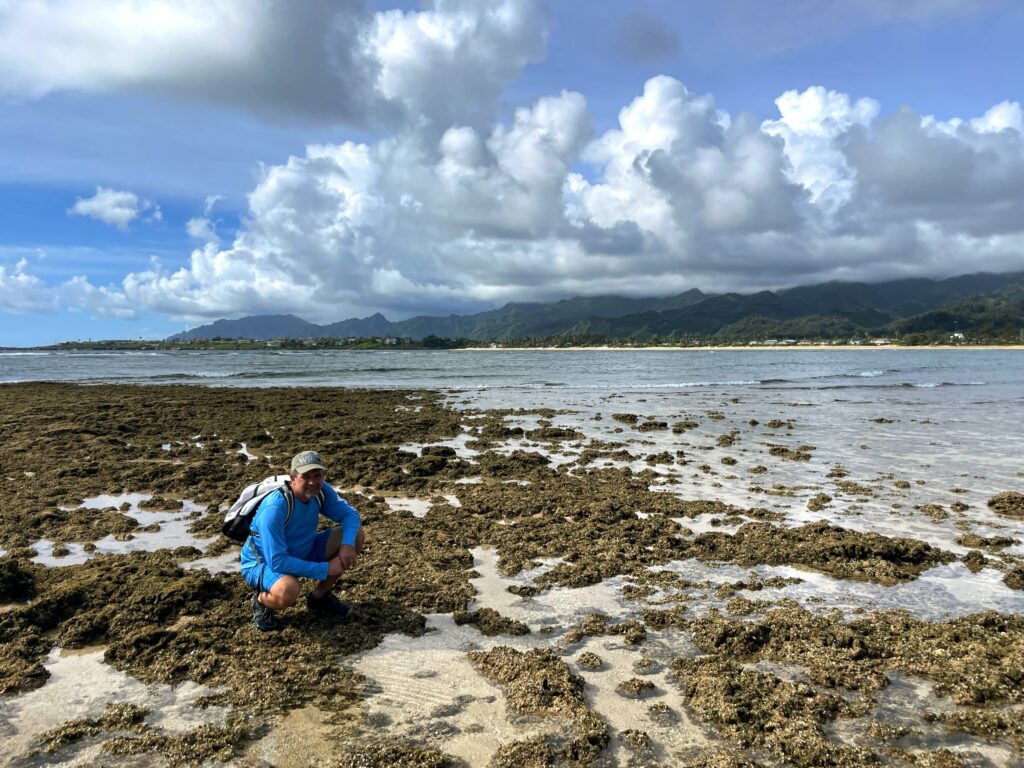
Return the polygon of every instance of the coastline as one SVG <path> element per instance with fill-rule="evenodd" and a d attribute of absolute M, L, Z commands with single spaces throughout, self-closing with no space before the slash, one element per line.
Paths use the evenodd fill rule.
<path fill-rule="evenodd" d="M 596 346 L 578 346 L 552 347 L 548 346 L 524 347 L 477 346 L 457 348 L 449 351 L 633 351 L 699 351 L 781 351 L 804 350 L 809 351 L 862 350 L 929 350 L 938 351 L 967 350 L 989 351 L 1006 350 L 1019 351 L 1024 350 L 1024 344 L 1018 345 L 941 345 L 915 346 L 883 345 L 816 345 L 722 346 L 661 346 L 633 347 L 604 345 Z"/>

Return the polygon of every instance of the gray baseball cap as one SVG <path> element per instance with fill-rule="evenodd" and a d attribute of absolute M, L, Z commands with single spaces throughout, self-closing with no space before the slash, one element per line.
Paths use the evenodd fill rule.
<path fill-rule="evenodd" d="M 304 451 L 297 454 L 292 458 L 290 467 L 291 471 L 300 474 L 316 469 L 326 470 L 326 467 L 317 451 Z"/>

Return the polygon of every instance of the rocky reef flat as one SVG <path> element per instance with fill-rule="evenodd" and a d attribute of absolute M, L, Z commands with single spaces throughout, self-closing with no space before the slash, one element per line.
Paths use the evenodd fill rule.
<path fill-rule="evenodd" d="M 753 402 L 714 395 L 593 398 L 583 405 L 552 397 L 545 404 L 499 404 L 438 391 L 35 384 L 0 385 L 0 759 L 8 764 L 454 766 L 647 765 L 716 766 L 1015 766 L 1024 759 L 1024 466 L 939 461 L 962 426 L 864 406 L 855 421 L 795 402 Z M 363 514 L 368 547 L 338 589 L 356 609 L 353 618 L 338 624 L 297 608 L 281 612 L 281 631 L 261 634 L 251 624 L 248 592 L 237 571 L 238 546 L 218 534 L 223 511 L 246 484 L 285 471 L 291 454 L 316 447 L 329 463 L 329 482 Z"/>

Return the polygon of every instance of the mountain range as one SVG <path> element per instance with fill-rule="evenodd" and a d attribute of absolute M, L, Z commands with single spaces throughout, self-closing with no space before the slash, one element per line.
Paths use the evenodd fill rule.
<path fill-rule="evenodd" d="M 696 289 L 664 298 L 630 298 L 618 296 L 577 297 L 550 303 L 508 303 L 501 308 L 468 315 L 420 316 L 393 322 L 379 313 L 325 325 L 312 324 L 293 315 L 265 315 L 220 320 L 169 337 L 167 341 L 220 338 L 270 339 L 404 337 L 418 340 L 429 336 L 487 341 L 560 337 L 597 337 L 609 339 L 641 339 L 656 336 L 695 336 L 722 339 L 750 339 L 769 336 L 840 337 L 868 331 L 887 333 L 918 333 L 998 329 L 1024 326 L 1024 272 L 998 274 L 979 273 L 938 280 L 917 278 L 877 283 L 831 282 L 771 292 L 706 294 Z"/>

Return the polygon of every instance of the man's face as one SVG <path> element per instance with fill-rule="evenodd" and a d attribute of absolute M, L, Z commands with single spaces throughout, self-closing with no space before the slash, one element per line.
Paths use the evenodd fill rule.
<path fill-rule="evenodd" d="M 305 503 L 316 496 L 320 491 L 324 482 L 324 472 L 320 469 L 312 469 L 303 474 L 295 473 L 291 481 L 291 487 L 294 494 L 299 500 Z"/>

